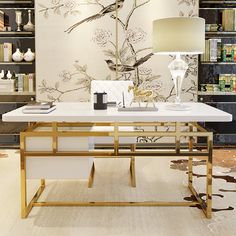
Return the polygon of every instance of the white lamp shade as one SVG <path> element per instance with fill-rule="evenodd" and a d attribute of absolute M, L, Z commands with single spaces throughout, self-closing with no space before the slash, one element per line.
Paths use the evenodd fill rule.
<path fill-rule="evenodd" d="M 195 17 L 190 18 L 188 17 L 176 17 L 172 18 L 168 18 L 155 20 L 153 23 L 153 52 L 156 54 L 165 54 L 169 55 L 182 54 L 202 54 L 205 50 L 205 21 L 203 18 Z"/>

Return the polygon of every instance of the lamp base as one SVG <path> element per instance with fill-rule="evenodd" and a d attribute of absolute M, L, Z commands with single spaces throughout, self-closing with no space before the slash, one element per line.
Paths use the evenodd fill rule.
<path fill-rule="evenodd" d="M 190 106 L 179 103 L 180 104 L 175 104 L 167 105 L 166 108 L 167 110 L 178 111 L 187 111 L 191 110 L 191 107 Z"/>

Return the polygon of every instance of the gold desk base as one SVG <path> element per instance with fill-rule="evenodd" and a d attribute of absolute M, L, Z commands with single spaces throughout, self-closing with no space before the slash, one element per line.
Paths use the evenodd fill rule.
<path fill-rule="evenodd" d="M 104 122 L 102 123 L 38 123 L 30 124 L 28 129 L 20 135 L 21 139 L 20 143 L 21 165 L 21 217 L 26 218 L 29 214 L 34 206 L 55 206 L 71 207 L 78 206 L 91 206 L 100 207 L 104 206 L 135 207 L 143 206 L 147 207 L 162 206 L 193 206 L 200 205 L 207 218 L 212 218 L 212 160 L 213 138 L 213 134 L 200 126 L 196 123 L 172 123 L 168 122 L 164 123 L 156 122 L 136 122 L 130 123 L 124 122 L 120 123 L 118 122 L 112 123 Z M 99 158 L 131 158 L 130 170 L 132 186 L 136 186 L 135 177 L 135 158 L 153 156 L 151 157 L 172 156 L 178 157 L 183 156 L 188 157 L 188 186 L 191 192 L 195 197 L 195 201 L 189 202 L 173 202 L 151 201 L 136 202 L 132 201 L 122 202 L 42 202 L 38 201 L 45 188 L 45 180 L 41 179 L 41 184 L 38 190 L 30 202 L 28 204 L 27 197 L 26 164 L 26 158 L 40 157 L 50 156 L 59 158 L 65 156 L 75 157 L 92 156 Z M 83 151 L 79 152 L 60 152 L 57 150 L 58 144 L 58 137 L 78 137 L 101 136 L 109 136 L 114 138 L 114 151 L 91 151 L 87 152 Z M 134 144 L 130 150 L 125 151 L 120 149 L 119 141 L 119 137 L 134 137 L 137 136 L 171 137 L 175 139 L 175 150 L 153 151 L 137 151 Z M 206 161 L 206 201 L 201 198 L 193 186 L 193 157 L 203 157 Z M 51 137 L 53 141 L 52 146 L 52 152 L 27 152 L 25 142 L 26 137 Z M 60 131 L 60 127 L 90 127 L 95 125 L 100 126 L 114 126 L 113 132 L 69 131 Z M 207 142 L 206 149 L 201 151 L 197 150 L 193 150 L 194 144 L 194 137 L 207 137 Z M 128 126 L 155 127 L 155 131 L 119 131 L 119 126 Z M 88 187 L 92 187 L 95 170 L 95 166 L 93 164 L 88 182 Z M 188 138 L 188 150 L 181 150 L 181 138 Z M 35 131 L 39 127 L 51 127 L 51 131 Z M 159 129 L 164 127 L 170 127 L 165 131 Z"/>

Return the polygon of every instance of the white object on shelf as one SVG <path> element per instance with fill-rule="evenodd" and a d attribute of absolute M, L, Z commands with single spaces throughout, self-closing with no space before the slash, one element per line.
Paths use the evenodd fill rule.
<path fill-rule="evenodd" d="M 23 27 L 25 31 L 31 31 L 31 32 L 35 30 L 35 27 L 33 23 L 32 24 L 31 15 L 31 10 L 28 10 L 28 22 L 25 26 L 24 24 L 24 27 Z"/>
<path fill-rule="evenodd" d="M 16 51 L 12 56 L 13 61 L 17 62 L 21 62 L 24 58 L 24 56 L 22 52 L 21 52 L 19 48 L 17 48 Z"/>
<path fill-rule="evenodd" d="M 1 70 L 0 77 L 0 79 L 3 79 L 5 75 L 4 70 Z"/>
<path fill-rule="evenodd" d="M 30 48 L 29 47 L 27 51 L 24 55 L 24 59 L 25 61 L 30 62 L 34 61 L 35 57 L 35 53 L 32 52 Z"/>
<path fill-rule="evenodd" d="M 11 79 L 12 77 L 12 75 L 9 69 L 6 76 L 8 78 L 6 79 Z"/>
<path fill-rule="evenodd" d="M 14 92 L 15 90 L 14 84 L 14 80 L 5 80 L 1 79 L 0 82 L 0 92 Z"/>

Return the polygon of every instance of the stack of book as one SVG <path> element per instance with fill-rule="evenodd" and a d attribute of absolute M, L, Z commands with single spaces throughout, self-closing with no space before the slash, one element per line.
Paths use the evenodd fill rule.
<path fill-rule="evenodd" d="M 201 61 L 204 62 L 214 62 L 221 61 L 221 39 L 207 39 L 209 40 L 205 40 L 205 53 L 201 55 Z"/>
<path fill-rule="evenodd" d="M 4 22 L 4 12 L 2 11 L 0 11 L 0 31 L 3 31 L 5 25 Z"/>
<path fill-rule="evenodd" d="M 34 92 L 35 90 L 35 77 L 33 73 L 29 74 L 16 74 L 17 80 L 17 88 L 18 92 Z"/>
<path fill-rule="evenodd" d="M 12 43 L 2 43 L 4 44 L 0 44 L 0 62 L 11 62 L 12 60 Z"/>
<path fill-rule="evenodd" d="M 50 102 L 45 102 L 43 103 L 39 102 L 35 102 L 37 103 L 30 103 L 27 105 L 23 107 L 22 112 L 25 114 L 47 114 L 51 112 L 56 109 L 56 108 L 57 107 Z"/>

